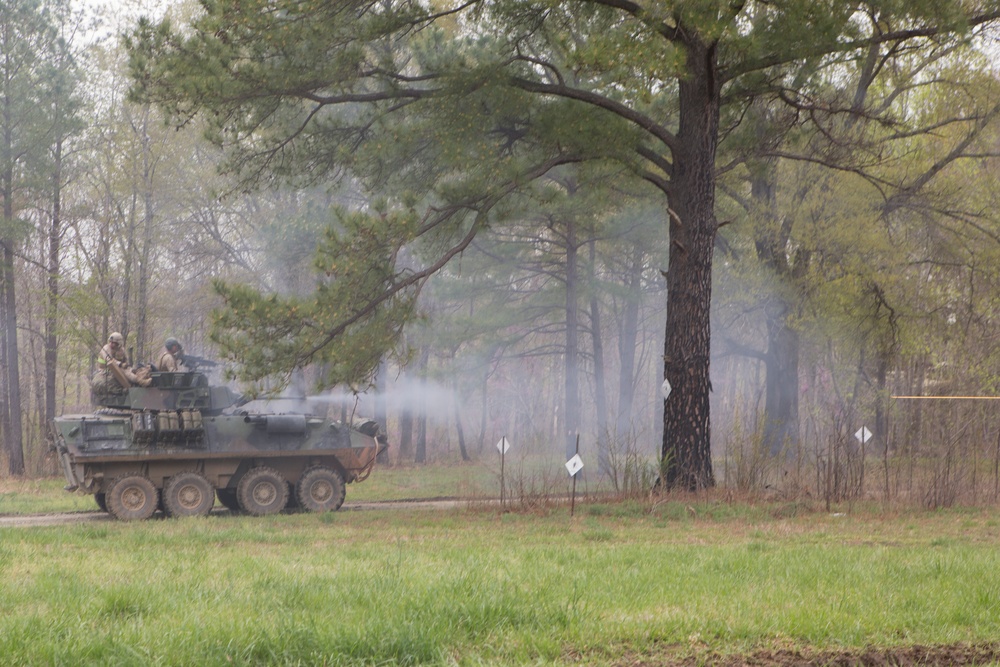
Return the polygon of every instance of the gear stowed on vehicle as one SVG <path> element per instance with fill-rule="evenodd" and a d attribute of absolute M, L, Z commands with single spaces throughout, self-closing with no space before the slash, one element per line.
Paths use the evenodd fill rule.
<path fill-rule="evenodd" d="M 378 424 L 368 419 L 348 424 L 304 413 L 264 413 L 239 410 L 246 402 L 226 386 L 210 386 L 206 374 L 199 372 L 153 372 L 150 387 L 129 387 L 121 394 L 94 396 L 98 407 L 93 414 L 56 417 L 56 448 L 70 491 L 93 494 L 99 506 L 121 520 L 147 519 L 160 509 L 170 516 L 208 515 L 217 497 L 226 508 L 260 516 L 295 507 L 317 512 L 338 510 L 345 499 L 345 484 L 366 480 L 379 453 L 388 446 Z"/>

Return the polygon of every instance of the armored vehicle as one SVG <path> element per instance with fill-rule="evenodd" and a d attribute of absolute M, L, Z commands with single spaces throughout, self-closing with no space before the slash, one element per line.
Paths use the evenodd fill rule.
<path fill-rule="evenodd" d="M 376 422 L 359 420 L 349 424 L 303 413 L 264 413 L 240 409 L 249 404 L 226 386 L 211 386 L 204 372 L 152 372 L 150 386 L 123 388 L 122 393 L 94 396 L 98 409 L 92 414 L 62 416 L 55 419 L 56 449 L 68 483 L 67 490 L 93 494 L 99 506 L 120 520 L 148 519 L 160 508 L 169 516 L 206 515 L 212 510 L 216 495 L 224 507 L 254 515 L 267 515 L 295 506 L 311 511 L 338 510 L 345 499 L 345 484 L 366 480 L 378 453 L 387 446 Z"/>

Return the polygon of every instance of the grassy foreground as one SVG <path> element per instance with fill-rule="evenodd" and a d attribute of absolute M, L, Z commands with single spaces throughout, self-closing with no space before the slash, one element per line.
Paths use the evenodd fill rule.
<path fill-rule="evenodd" d="M 379 510 L 251 518 L 220 513 L 204 519 L 160 520 L 129 524 L 106 521 L 47 527 L 0 529 L 0 663 L 7 665 L 117 665 L 636 664 L 664 664 L 777 647 L 808 650 L 995 642 L 1000 640 L 1000 518 L 995 510 L 952 510 L 929 513 L 836 515 L 803 505 L 734 505 L 703 499 L 657 503 L 578 504 L 573 518 L 564 506 L 522 514 L 500 514 L 494 509 L 466 506 L 445 510 Z"/>

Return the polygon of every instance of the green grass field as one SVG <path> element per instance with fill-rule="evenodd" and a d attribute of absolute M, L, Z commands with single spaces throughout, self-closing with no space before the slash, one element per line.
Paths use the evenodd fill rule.
<path fill-rule="evenodd" d="M 798 664 L 787 656 L 906 652 L 921 647 L 976 647 L 988 664 L 1000 637 L 1000 514 L 992 509 L 886 513 L 866 507 L 831 514 L 807 503 L 729 503 L 706 497 L 615 502 L 578 501 L 573 517 L 566 505 L 543 503 L 526 512 L 506 512 L 475 502 L 444 510 L 384 509 L 257 518 L 217 513 L 208 518 L 127 523 L 104 521 L 44 527 L 0 528 L 0 665 L 508 665 L 541 664 L 653 665 L 739 663 L 739 656 L 785 656 L 769 664 Z M 53 506 L 62 482 L 15 482 L 0 481 L 2 513 L 75 509 Z M 427 486 L 443 489 L 475 475 L 459 467 L 418 470 Z M 366 486 L 378 490 L 373 478 L 348 490 L 349 503 Z M 385 470 L 381 485 L 410 472 Z M 91 510 L 93 499 L 66 494 Z M 421 497 L 420 484 L 399 496 Z"/>

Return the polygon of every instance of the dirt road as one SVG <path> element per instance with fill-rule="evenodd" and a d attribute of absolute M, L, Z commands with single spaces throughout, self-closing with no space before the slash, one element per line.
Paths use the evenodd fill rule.
<path fill-rule="evenodd" d="M 26 515 L 12 515 L 0 516 L 0 528 L 22 528 L 106 521 L 116 521 L 111 515 L 98 510 L 87 511 Z M 454 499 L 435 499 L 433 500 L 407 500 L 360 503 L 345 503 L 339 511 L 361 511 L 392 508 L 399 509 L 449 509 L 459 506 L 468 505 L 469 501 Z M 229 510 L 217 506 L 212 514 L 230 514 Z"/>

